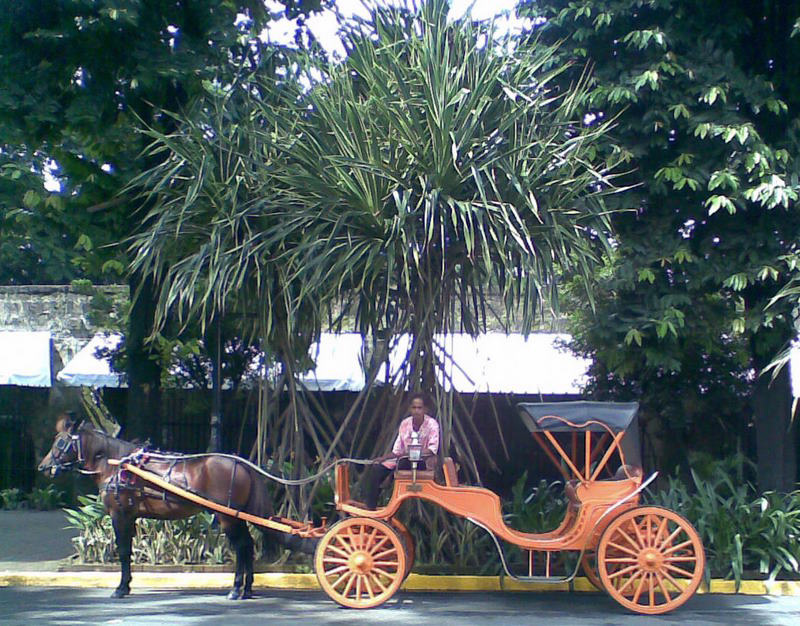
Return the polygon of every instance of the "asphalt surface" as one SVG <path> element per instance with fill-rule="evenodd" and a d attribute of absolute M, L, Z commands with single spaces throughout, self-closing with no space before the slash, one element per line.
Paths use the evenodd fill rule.
<path fill-rule="evenodd" d="M 75 553 L 70 539 L 78 534 L 76 529 L 67 528 L 67 520 L 64 512 L 60 510 L 48 511 L 0 510 L 0 570 L 25 570 L 29 571 L 48 570 L 55 570 L 59 562 Z"/>
<path fill-rule="evenodd" d="M 793 597 L 710 595 L 695 596 L 673 613 L 661 616 L 632 615 L 602 593 L 418 593 L 400 592 L 382 607 L 369 610 L 355 610 L 338 607 L 321 592 L 299 591 L 260 591 L 255 599 L 229 602 L 219 590 L 139 591 L 120 601 L 108 598 L 108 590 L 86 589 L 24 588 L 0 588 L 0 623 L 5 625 L 50 624 L 67 625 L 88 624 L 171 625 L 234 624 L 238 625 L 291 624 L 346 624 L 417 625 L 427 623 L 439 626 L 454 624 L 505 625 L 509 624 L 643 626 L 683 625 L 704 626 L 763 625 L 796 626 L 800 621 L 800 599 Z"/>

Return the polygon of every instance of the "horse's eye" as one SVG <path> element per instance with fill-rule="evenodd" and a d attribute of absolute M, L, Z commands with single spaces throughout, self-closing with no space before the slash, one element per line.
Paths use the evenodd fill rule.
<path fill-rule="evenodd" d="M 104 453 L 102 452 L 97 452 L 94 456 L 94 461 L 98 461 L 104 457 Z"/>
<path fill-rule="evenodd" d="M 66 440 L 62 439 L 58 439 L 60 440 L 57 440 L 55 445 L 56 447 L 59 451 L 63 451 L 67 448 L 67 444 Z"/>

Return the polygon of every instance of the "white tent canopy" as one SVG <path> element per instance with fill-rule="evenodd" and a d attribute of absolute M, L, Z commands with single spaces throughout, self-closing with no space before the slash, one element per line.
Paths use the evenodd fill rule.
<path fill-rule="evenodd" d="M 56 376 L 58 380 L 68 386 L 111 387 L 115 388 L 125 386 L 122 375 L 111 370 L 110 359 L 104 355 L 118 348 L 123 336 L 117 333 L 97 333 Z"/>
<path fill-rule="evenodd" d="M 570 335 L 551 333 L 535 333 L 526 338 L 520 334 L 488 333 L 475 338 L 462 334 L 437 335 L 434 339 L 434 349 L 445 364 L 444 372 L 440 374 L 440 382 L 446 388 L 452 387 L 461 392 L 480 392 L 542 394 L 579 394 L 586 381 L 586 374 L 590 361 L 576 356 L 563 346 Z M 317 366 L 299 377 L 309 389 L 324 391 L 345 391 L 358 392 L 364 388 L 366 377 L 363 362 L 363 337 L 356 333 L 322 333 L 319 342 L 312 345 L 309 353 Z M 111 371 L 110 362 L 99 353 L 116 349 L 122 338 L 117 334 L 97 334 L 58 375 L 58 380 L 69 386 L 95 386 L 118 387 L 124 385 L 120 375 Z M 402 334 L 391 342 L 389 360 L 390 380 L 397 380 L 398 373 L 405 366 L 410 337 Z M 387 380 L 385 366 L 378 379 Z"/>
<path fill-rule="evenodd" d="M 0 385 L 13 385 L 37 387 L 51 387 L 51 333 L 47 331 L 0 331 Z"/>
<path fill-rule="evenodd" d="M 365 387 L 365 375 L 361 360 L 363 342 L 362 335 L 355 333 L 344 333 L 340 334 L 322 333 L 319 341 L 311 345 L 310 354 L 316 364 L 316 368 L 302 375 L 301 379 L 307 388 L 322 391 L 359 391 Z"/>
<path fill-rule="evenodd" d="M 590 360 L 576 356 L 564 346 L 571 338 L 569 334 L 549 333 L 533 333 L 526 338 L 523 334 L 486 333 L 474 338 L 468 335 L 455 333 L 434 336 L 434 349 L 444 365 L 444 372 L 440 374 L 440 382 L 447 390 L 451 387 L 460 392 L 479 392 L 533 394 L 579 394 L 586 383 Z M 390 379 L 394 379 L 404 366 L 410 340 L 410 336 L 404 335 L 396 338 L 390 351 Z M 385 367 L 380 378 L 385 379 Z"/>

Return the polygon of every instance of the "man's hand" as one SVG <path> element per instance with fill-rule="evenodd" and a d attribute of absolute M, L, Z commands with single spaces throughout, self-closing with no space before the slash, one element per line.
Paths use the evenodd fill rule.
<path fill-rule="evenodd" d="M 391 459 L 395 459 L 397 457 L 392 453 L 391 453 L 372 459 L 372 463 L 375 464 L 381 463 L 387 460 Z"/>

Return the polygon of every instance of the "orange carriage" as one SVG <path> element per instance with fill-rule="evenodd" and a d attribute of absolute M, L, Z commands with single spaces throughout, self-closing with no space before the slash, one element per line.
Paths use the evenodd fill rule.
<path fill-rule="evenodd" d="M 703 576 L 705 561 L 703 546 L 698 533 L 684 517 L 666 508 L 639 505 L 640 493 L 656 476 L 644 480 L 641 468 L 626 459 L 626 448 L 631 456 L 630 438 L 624 440 L 639 407 L 636 403 L 566 402 L 558 403 L 525 403 L 518 405 L 524 424 L 563 474 L 568 505 L 562 523 L 551 532 L 527 533 L 507 526 L 498 495 L 485 488 L 459 484 L 452 458 L 443 460 L 444 485 L 434 481 L 434 472 L 419 470 L 396 470 L 393 490 L 387 505 L 372 511 L 350 497 L 349 464 L 336 465 L 335 503 L 338 510 L 350 516 L 330 527 L 320 539 L 315 554 L 315 571 L 322 589 L 339 604 L 353 608 L 372 608 L 385 602 L 398 590 L 413 566 L 414 544 L 411 535 L 395 515 L 406 500 L 420 499 L 430 501 L 486 530 L 496 543 L 505 572 L 518 581 L 558 583 L 572 580 L 580 571 L 623 606 L 638 613 L 661 614 L 679 607 L 695 593 Z M 505 541 L 527 552 L 528 575 L 514 575 L 509 571 L 500 541 Z M 551 556 L 566 550 L 578 554 L 573 572 L 555 574 L 551 569 Z M 612 461 L 620 461 L 615 473 L 610 471 Z"/>

